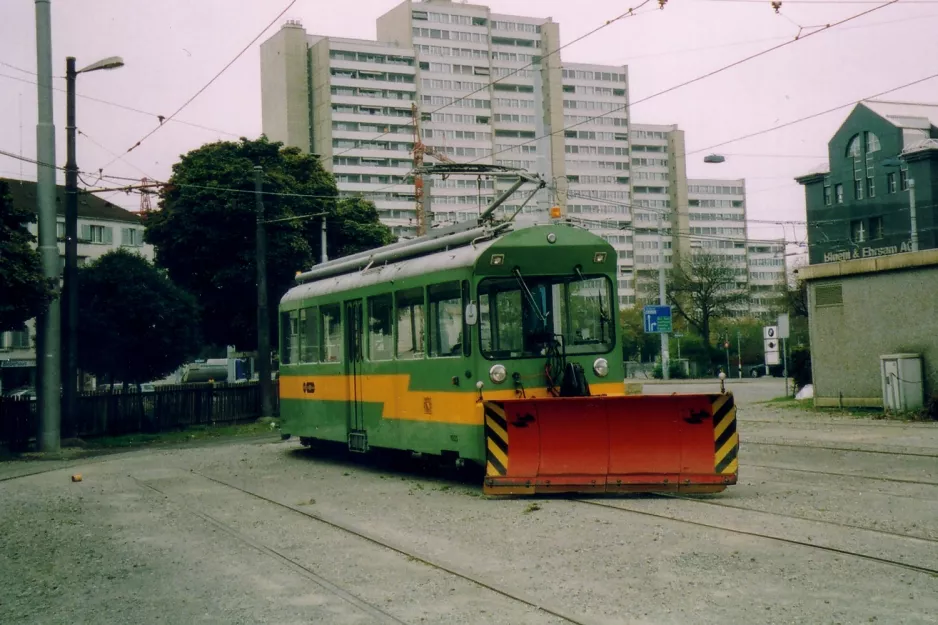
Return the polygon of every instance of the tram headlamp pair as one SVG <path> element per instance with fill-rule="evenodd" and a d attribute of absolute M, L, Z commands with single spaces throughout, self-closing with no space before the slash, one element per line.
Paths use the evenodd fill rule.
<path fill-rule="evenodd" d="M 499 384 L 503 383 L 507 378 L 507 372 L 505 367 L 500 364 L 495 364 L 490 368 L 489 373 L 490 378 L 494 383 Z M 593 364 L 594 373 L 599 377 L 607 377 L 609 370 L 608 361 L 604 358 L 600 357 L 595 360 Z"/>

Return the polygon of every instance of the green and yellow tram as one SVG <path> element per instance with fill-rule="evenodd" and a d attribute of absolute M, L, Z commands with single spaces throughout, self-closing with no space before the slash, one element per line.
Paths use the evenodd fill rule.
<path fill-rule="evenodd" d="M 735 482 L 737 439 L 732 395 L 625 396 L 616 288 L 617 258 L 613 247 L 587 230 L 559 222 L 513 229 L 511 223 L 458 225 L 425 237 L 320 265 L 298 277 L 300 283 L 285 294 L 280 304 L 280 398 L 282 430 L 307 445 L 317 440 L 340 442 L 359 452 L 383 448 L 437 455 L 484 466 L 487 493 L 529 493 L 545 491 L 680 490 L 715 491 Z"/>

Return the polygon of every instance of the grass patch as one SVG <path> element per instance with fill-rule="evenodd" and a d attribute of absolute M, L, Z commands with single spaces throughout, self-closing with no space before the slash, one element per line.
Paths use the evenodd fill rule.
<path fill-rule="evenodd" d="M 846 417 L 907 422 L 926 421 L 933 420 L 924 413 L 905 413 L 897 414 L 891 413 L 887 414 L 881 408 L 869 407 L 843 407 L 829 406 L 815 407 L 812 399 L 797 400 L 792 397 L 778 397 L 761 403 L 765 405 L 781 408 L 789 408 L 818 415 Z"/>
<path fill-rule="evenodd" d="M 531 503 L 523 510 L 522 514 L 530 514 L 537 511 L 541 510 L 543 508 L 537 503 Z"/>

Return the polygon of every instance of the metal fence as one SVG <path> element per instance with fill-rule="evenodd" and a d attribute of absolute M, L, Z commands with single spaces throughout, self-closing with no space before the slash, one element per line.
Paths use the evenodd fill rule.
<path fill-rule="evenodd" d="M 260 395 L 257 382 L 235 384 L 190 384 L 157 387 L 155 391 L 142 393 L 134 392 L 113 393 L 103 392 L 82 393 L 79 397 L 79 406 L 77 415 L 62 415 L 61 438 L 80 438 L 163 431 L 197 425 L 213 425 L 249 420 L 260 416 Z M 13 398 L 0 398 L 0 443 L 16 450 L 26 449 L 38 434 L 38 413 L 36 400 Z M 279 412 L 277 382 L 272 382 L 275 414 Z"/>

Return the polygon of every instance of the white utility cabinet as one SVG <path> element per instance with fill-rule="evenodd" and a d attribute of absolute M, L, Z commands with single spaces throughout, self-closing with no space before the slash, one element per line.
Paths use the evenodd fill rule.
<path fill-rule="evenodd" d="M 883 400 L 884 409 L 893 412 L 906 412 L 921 409 L 924 404 L 924 394 L 922 368 L 922 360 L 919 354 L 904 353 L 880 356 Z"/>

